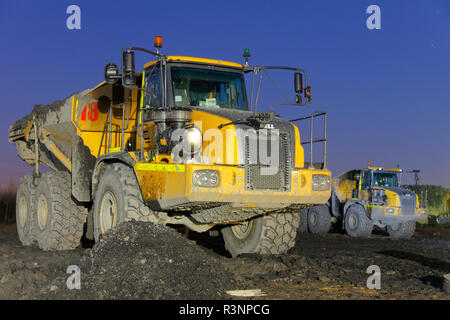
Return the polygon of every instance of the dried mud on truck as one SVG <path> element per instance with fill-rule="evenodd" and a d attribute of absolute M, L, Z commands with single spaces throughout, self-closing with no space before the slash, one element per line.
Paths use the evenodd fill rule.
<path fill-rule="evenodd" d="M 183 226 L 197 232 L 205 232 L 216 226 L 221 230 L 227 250 L 234 256 L 244 253 L 282 253 L 294 246 L 299 220 L 299 209 L 327 203 L 331 193 L 331 175 L 326 166 L 326 155 L 322 164 L 304 160 L 303 143 L 313 144 L 315 140 L 301 142 L 299 128 L 291 121 L 285 120 L 271 112 L 256 112 L 262 76 L 271 70 L 279 70 L 294 75 L 294 101 L 273 106 L 285 105 L 302 106 L 311 101 L 311 88 L 307 84 L 306 73 L 303 69 L 288 67 L 265 67 L 248 65 L 249 51 L 244 52 L 245 64 L 210 59 L 179 56 L 167 56 L 160 53 L 161 38 L 155 37 L 156 52 L 131 46 L 122 50 L 122 67 L 110 63 L 105 66 L 105 81 L 95 87 L 46 106 L 36 105 L 32 112 L 12 125 L 9 130 L 9 138 L 16 146 L 19 157 L 34 167 L 33 174 L 22 177 L 17 196 L 17 226 L 20 239 L 24 245 L 38 244 L 43 250 L 68 250 L 78 246 L 84 231 L 87 238 L 98 240 L 101 235 L 122 222 L 132 220 Z M 138 51 L 152 55 L 154 59 L 144 65 L 142 72 L 135 72 L 134 54 Z M 317 112 L 297 120 L 314 119 L 327 113 Z M 245 84 L 245 75 L 253 83 L 248 95 Z M 50 167 L 52 171 L 41 173 L 40 164 Z"/>

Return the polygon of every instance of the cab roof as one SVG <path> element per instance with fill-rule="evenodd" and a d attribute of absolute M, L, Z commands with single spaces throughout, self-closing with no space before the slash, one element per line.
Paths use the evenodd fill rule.
<path fill-rule="evenodd" d="M 243 65 L 233 62 L 226 61 L 222 60 L 212 59 L 193 57 L 181 56 L 167 56 L 167 60 L 173 62 L 184 62 L 201 63 L 211 65 L 217 65 L 242 69 Z M 144 69 L 156 63 L 159 60 L 154 60 L 149 62 L 144 65 Z"/>
<path fill-rule="evenodd" d="M 367 170 L 371 169 L 369 170 L 380 171 L 387 171 L 402 172 L 402 169 L 398 168 L 386 168 L 380 167 L 370 166 L 366 169 L 363 170 Z"/>

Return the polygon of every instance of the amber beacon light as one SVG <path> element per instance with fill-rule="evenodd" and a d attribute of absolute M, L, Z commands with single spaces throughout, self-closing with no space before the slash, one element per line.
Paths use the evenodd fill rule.
<path fill-rule="evenodd" d="M 160 36 L 155 36 L 154 41 L 154 47 L 158 49 L 156 50 L 159 51 L 159 50 L 162 46 L 162 37 Z"/>

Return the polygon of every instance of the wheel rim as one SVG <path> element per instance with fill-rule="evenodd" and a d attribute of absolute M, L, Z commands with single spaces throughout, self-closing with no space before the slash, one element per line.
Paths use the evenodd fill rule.
<path fill-rule="evenodd" d="M 108 191 L 104 194 L 101 202 L 100 213 L 100 218 L 101 232 L 104 233 L 108 230 L 117 225 L 118 210 L 117 201 L 115 196 L 112 192 Z"/>
<path fill-rule="evenodd" d="M 353 230 L 356 229 L 356 228 L 358 224 L 358 219 L 355 214 L 350 214 L 348 220 L 348 227 Z"/>
<path fill-rule="evenodd" d="M 250 234 L 252 230 L 253 226 L 253 220 L 249 221 L 247 221 L 237 225 L 233 225 L 231 228 L 232 231 L 235 237 L 236 237 L 239 239 L 243 239 L 247 238 Z"/>
<path fill-rule="evenodd" d="M 18 203 L 18 207 L 19 225 L 23 229 L 26 225 L 28 221 L 28 204 L 26 198 L 23 196 L 21 196 Z"/>
<path fill-rule="evenodd" d="M 43 194 L 39 197 L 37 211 L 38 224 L 40 229 L 43 230 L 45 229 L 48 223 L 48 203 L 46 198 Z"/>
<path fill-rule="evenodd" d="M 313 226 L 317 225 L 318 221 L 318 217 L 316 213 L 315 212 L 311 212 L 311 214 L 309 216 L 309 222 L 311 226 Z"/>

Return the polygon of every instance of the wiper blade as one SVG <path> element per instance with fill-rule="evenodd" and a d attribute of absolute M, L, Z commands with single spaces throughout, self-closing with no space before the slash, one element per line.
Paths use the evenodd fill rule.
<path fill-rule="evenodd" d="M 242 118 L 244 119 L 240 119 L 232 121 L 228 123 L 220 124 L 218 127 L 219 130 L 226 126 L 230 125 L 235 124 L 247 123 L 250 124 L 250 122 L 249 118 Z"/>
<path fill-rule="evenodd" d="M 272 112 L 259 112 L 261 113 L 254 114 L 249 116 L 245 118 L 235 120 L 228 123 L 222 124 L 218 126 L 219 130 L 226 126 L 234 124 L 239 124 L 243 123 L 248 124 L 253 127 L 257 128 L 261 127 L 261 124 L 266 124 L 272 121 L 274 117 L 274 113 Z"/>

